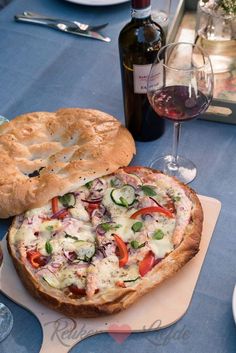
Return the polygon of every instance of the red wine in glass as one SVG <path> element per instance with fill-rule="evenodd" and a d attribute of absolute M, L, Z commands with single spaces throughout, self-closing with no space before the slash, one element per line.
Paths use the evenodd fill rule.
<path fill-rule="evenodd" d="M 207 54 L 200 48 L 196 45 L 191 43 L 180 42 L 169 44 L 161 48 L 153 64 L 149 75 L 147 95 L 150 103 L 157 115 L 165 119 L 171 120 L 174 124 L 174 129 L 172 149 L 172 154 L 159 157 L 151 163 L 151 167 L 160 170 L 169 175 L 177 178 L 184 183 L 189 183 L 195 178 L 197 171 L 196 166 L 190 160 L 178 155 L 178 149 L 180 134 L 181 123 L 196 118 L 207 109 L 211 101 L 213 93 L 213 75 L 211 63 Z"/>
<path fill-rule="evenodd" d="M 185 86 L 171 86 L 165 87 L 155 92 L 152 97 L 152 105 L 155 111 L 159 116 L 164 117 L 170 120 L 182 122 L 184 121 L 193 119 L 206 110 L 209 104 L 209 100 L 204 94 L 199 91 L 195 92 L 193 88 L 189 91 L 189 87 Z"/>

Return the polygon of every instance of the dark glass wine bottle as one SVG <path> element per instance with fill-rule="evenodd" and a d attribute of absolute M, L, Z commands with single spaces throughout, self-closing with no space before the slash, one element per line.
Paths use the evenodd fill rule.
<path fill-rule="evenodd" d="M 147 79 L 153 62 L 159 50 L 165 43 L 164 33 L 161 27 L 151 19 L 151 9 L 150 0 L 131 0 L 131 20 L 121 31 L 119 37 L 119 47 L 121 71 L 125 118 L 126 126 L 133 136 L 135 140 L 142 141 L 149 141 L 157 139 L 163 134 L 165 121 L 156 114 L 148 102 L 147 94 Z"/>

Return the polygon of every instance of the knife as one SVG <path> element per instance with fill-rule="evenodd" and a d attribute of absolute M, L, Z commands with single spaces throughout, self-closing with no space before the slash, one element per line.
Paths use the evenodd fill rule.
<path fill-rule="evenodd" d="M 46 26 L 53 29 L 72 34 L 91 38 L 107 42 L 109 42 L 112 40 L 108 37 L 106 37 L 99 33 L 95 31 L 89 30 L 81 30 L 78 26 L 77 28 L 73 22 L 72 24 L 68 21 L 58 20 L 58 21 L 46 19 L 31 18 L 23 14 L 17 14 L 19 15 L 15 15 L 15 20 L 19 22 L 25 22 L 42 25 Z"/>

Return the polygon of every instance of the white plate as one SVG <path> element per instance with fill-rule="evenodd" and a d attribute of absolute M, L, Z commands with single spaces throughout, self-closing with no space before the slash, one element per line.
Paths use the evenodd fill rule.
<path fill-rule="evenodd" d="M 235 322 L 236 324 L 236 285 L 235 285 L 233 294 L 232 303 L 233 314 Z"/>
<path fill-rule="evenodd" d="M 82 5 L 97 6 L 113 5 L 127 2 L 128 0 L 65 0 L 67 1 Z"/>

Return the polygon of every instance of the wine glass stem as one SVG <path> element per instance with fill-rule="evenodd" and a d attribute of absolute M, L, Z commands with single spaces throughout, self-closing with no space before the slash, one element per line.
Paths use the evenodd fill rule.
<path fill-rule="evenodd" d="M 177 122 L 174 122 L 173 138 L 172 155 L 172 161 L 170 166 L 169 164 L 169 168 L 173 170 L 177 170 L 178 168 L 178 164 L 177 160 L 178 156 L 178 150 L 180 135 L 181 127 L 181 123 Z"/>

